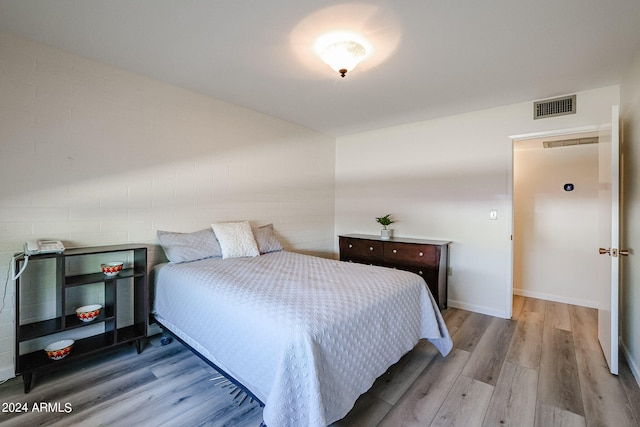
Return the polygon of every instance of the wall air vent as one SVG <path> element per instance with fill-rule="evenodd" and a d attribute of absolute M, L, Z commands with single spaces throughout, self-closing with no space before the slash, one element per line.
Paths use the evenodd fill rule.
<path fill-rule="evenodd" d="M 538 119 L 558 116 L 576 113 L 576 95 L 539 101 L 534 102 L 534 119 Z"/>

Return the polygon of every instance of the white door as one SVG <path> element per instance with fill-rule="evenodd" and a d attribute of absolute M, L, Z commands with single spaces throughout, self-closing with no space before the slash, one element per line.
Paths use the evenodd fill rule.
<path fill-rule="evenodd" d="M 618 374 L 618 335 L 619 278 L 619 113 L 619 106 L 613 106 L 611 125 L 601 130 L 599 138 L 599 192 L 600 214 L 599 229 L 600 261 L 599 265 L 600 303 L 598 310 L 598 337 L 608 364 L 612 374 Z"/>

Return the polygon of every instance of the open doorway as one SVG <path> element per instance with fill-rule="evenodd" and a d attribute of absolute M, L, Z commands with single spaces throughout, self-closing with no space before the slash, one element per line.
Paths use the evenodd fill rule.
<path fill-rule="evenodd" d="M 598 307 L 598 253 L 593 249 L 598 247 L 599 186 L 598 181 L 598 133 L 595 129 L 513 137 L 513 206 L 514 212 L 513 239 L 513 294 L 590 307 Z"/>

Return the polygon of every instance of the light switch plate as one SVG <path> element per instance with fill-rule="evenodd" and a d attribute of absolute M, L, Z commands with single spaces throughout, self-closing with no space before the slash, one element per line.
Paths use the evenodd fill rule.
<path fill-rule="evenodd" d="M 497 210 L 490 210 L 490 220 L 497 220 L 498 216 L 498 214 Z"/>

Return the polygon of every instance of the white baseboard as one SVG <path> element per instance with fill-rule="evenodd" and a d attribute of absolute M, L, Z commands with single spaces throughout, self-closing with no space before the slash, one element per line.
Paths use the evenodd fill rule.
<path fill-rule="evenodd" d="M 569 298 L 556 295 L 519 289 L 512 289 L 515 295 L 557 302 L 591 308 L 597 308 L 597 303 L 594 301 L 575 298 Z M 506 312 L 485 307 L 449 299 L 448 302 L 449 307 L 456 308 L 502 318 L 510 318 Z"/>
<path fill-rule="evenodd" d="M 533 298 L 557 302 L 591 308 L 597 308 L 598 306 L 596 301 L 586 300 L 575 298 L 564 297 L 556 295 L 514 288 L 512 292 L 516 295 Z"/>
<path fill-rule="evenodd" d="M 635 379 L 640 387 L 640 366 L 637 365 L 635 361 L 631 358 L 630 353 L 624 342 L 620 339 L 620 348 L 626 360 Z"/>
<path fill-rule="evenodd" d="M 489 315 L 494 317 L 505 318 L 505 319 L 510 318 L 506 312 L 492 309 L 482 306 L 475 305 L 453 300 L 448 299 L 447 303 L 448 307 L 462 309 L 468 311 L 476 312 L 482 314 Z"/>

